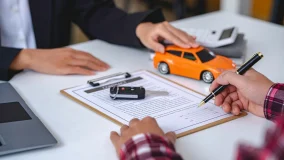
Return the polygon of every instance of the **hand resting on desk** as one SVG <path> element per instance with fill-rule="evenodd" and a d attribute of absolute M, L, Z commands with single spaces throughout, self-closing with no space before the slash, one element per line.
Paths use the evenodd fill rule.
<path fill-rule="evenodd" d="M 49 74 L 65 75 L 69 74 L 73 74 L 92 75 L 97 71 L 103 71 L 108 69 L 109 65 L 88 53 L 81 51 L 76 50 L 69 48 L 61 48 L 59 49 L 23 49 L 13 61 L 10 67 L 13 70 L 17 70 L 30 69 L 39 72 Z"/>
<path fill-rule="evenodd" d="M 120 151 L 122 145 L 133 137 L 133 136 L 146 133 L 153 134 L 158 136 L 167 138 L 172 144 L 174 144 L 176 140 L 176 135 L 174 132 L 170 132 L 165 134 L 162 130 L 158 125 L 155 119 L 150 117 L 146 117 L 140 121 L 139 119 L 134 119 L 130 121 L 129 126 L 125 125 L 121 127 L 120 132 L 122 133 L 118 134 L 117 132 L 111 132 L 110 138 L 116 150 L 118 155 L 119 155 Z"/>

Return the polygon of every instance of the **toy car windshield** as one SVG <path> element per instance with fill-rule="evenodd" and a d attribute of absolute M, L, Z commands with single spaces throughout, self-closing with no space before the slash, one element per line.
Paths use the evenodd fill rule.
<path fill-rule="evenodd" d="M 204 63 L 205 63 L 215 58 L 216 56 L 213 52 L 206 49 L 204 49 L 196 53 L 199 58 L 203 64 Z"/>

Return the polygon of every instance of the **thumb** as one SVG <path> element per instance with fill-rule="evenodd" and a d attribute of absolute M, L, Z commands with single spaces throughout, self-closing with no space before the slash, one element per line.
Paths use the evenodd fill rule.
<path fill-rule="evenodd" d="M 164 53 L 165 51 L 165 47 L 157 41 L 153 40 L 150 40 L 148 44 L 149 48 L 157 52 L 159 52 Z"/>
<path fill-rule="evenodd" d="M 116 149 L 118 156 L 119 154 L 120 146 L 119 145 L 119 141 L 120 137 L 117 132 L 113 131 L 112 131 L 110 135 L 110 140 L 111 138 L 112 143 Z"/>
<path fill-rule="evenodd" d="M 177 136 L 176 138 L 176 136 L 175 132 L 169 132 L 165 134 L 165 137 L 173 144 L 175 144 Z"/>

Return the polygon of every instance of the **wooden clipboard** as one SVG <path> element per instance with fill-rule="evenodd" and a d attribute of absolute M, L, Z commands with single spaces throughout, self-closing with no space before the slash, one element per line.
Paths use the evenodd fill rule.
<path fill-rule="evenodd" d="M 177 135 L 178 138 L 206 129 L 212 127 L 228 122 L 245 116 L 248 114 L 244 111 L 239 115 L 237 116 L 232 115 L 231 117 L 225 118 L 211 123 L 198 127 L 191 130 L 186 131 Z M 93 111 L 99 115 L 119 125 L 120 126 L 124 125 L 124 124 L 109 116 L 89 105 L 83 102 L 64 91 L 71 88 L 68 88 L 60 91 L 60 93 L 71 99 L 85 107 Z M 153 72 L 146 70 L 148 72 L 166 80 L 183 87 L 185 88 L 201 95 L 206 96 L 206 95 L 200 93 L 185 86 L 173 81 L 159 75 Z M 70 87 L 72 88 L 74 87 Z"/>

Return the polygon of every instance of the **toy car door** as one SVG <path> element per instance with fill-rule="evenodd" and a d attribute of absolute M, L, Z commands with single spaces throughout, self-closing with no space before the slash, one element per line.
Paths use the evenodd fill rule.
<path fill-rule="evenodd" d="M 198 58 L 193 54 L 188 52 L 184 52 L 182 56 L 181 65 L 182 69 L 183 68 L 180 72 L 183 74 L 181 75 L 188 77 L 198 79 L 200 78 L 200 74 L 202 69 L 201 68 L 201 64 Z"/>

